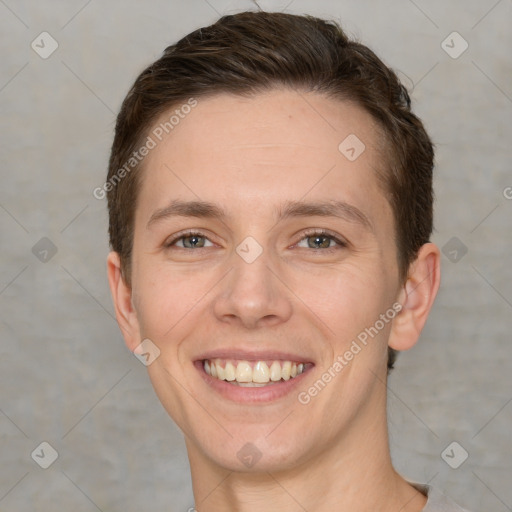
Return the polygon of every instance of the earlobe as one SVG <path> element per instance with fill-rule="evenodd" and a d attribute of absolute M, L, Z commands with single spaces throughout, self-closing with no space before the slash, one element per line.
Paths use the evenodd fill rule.
<path fill-rule="evenodd" d="M 140 342 L 140 333 L 137 315 L 132 302 L 132 291 L 123 278 L 121 270 L 120 258 L 117 252 L 111 251 L 107 258 L 107 272 L 109 284 L 113 300 L 117 321 L 129 350 L 133 352 Z"/>
<path fill-rule="evenodd" d="M 410 266 L 408 278 L 401 291 L 398 300 L 402 306 L 400 313 L 394 318 L 388 344 L 392 348 L 399 351 L 411 349 L 418 340 L 432 306 L 440 285 L 440 251 L 434 243 L 427 243 L 420 248 L 417 258 Z"/>

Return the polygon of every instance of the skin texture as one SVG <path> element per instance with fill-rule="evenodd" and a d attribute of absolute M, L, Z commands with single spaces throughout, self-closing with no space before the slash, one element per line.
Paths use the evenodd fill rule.
<path fill-rule="evenodd" d="M 405 284 L 399 281 L 392 211 L 375 173 L 385 164 L 378 150 L 379 140 L 372 117 L 357 106 L 310 93 L 279 89 L 246 98 L 225 94 L 199 100 L 197 106 L 144 160 L 144 174 L 136 210 L 131 289 L 122 280 L 118 254 L 109 253 L 107 269 L 118 321 L 130 351 L 148 337 L 160 350 L 160 355 L 147 369 L 159 400 L 184 433 L 190 461 L 196 508 L 201 511 L 280 509 L 318 511 L 421 511 L 427 500 L 394 471 L 390 461 L 386 419 L 386 363 L 388 346 L 405 351 L 415 345 L 439 287 L 439 249 L 432 243 L 423 246 Z M 193 363 L 211 348 L 284 351 L 314 363 L 296 390 L 273 402 L 241 405 L 223 397 L 206 383 Z M 403 308 L 307 405 L 299 402 L 296 395 L 312 386 L 364 329 L 371 326 L 398 301 Z M 311 216 L 277 219 L 278 209 L 287 201 L 336 201 L 348 202 L 368 218 L 368 227 L 350 218 Z M 153 214 L 174 200 L 214 202 L 226 211 L 225 219 L 173 216 L 147 224 Z M 367 147 L 355 161 L 349 161 L 337 148 L 349 134 L 355 134 Z M 264 251 L 249 264 L 235 250 L 247 236 L 253 237 Z M 201 248 L 190 248 L 190 238 L 165 248 L 165 244 L 187 229 L 202 231 Z M 262 457 L 249 468 L 236 455 L 247 442 L 255 446 Z M 321 239 L 321 248 L 314 246 L 315 236 L 303 233 L 310 228 L 323 229 L 346 243 L 340 246 L 332 239 Z"/>

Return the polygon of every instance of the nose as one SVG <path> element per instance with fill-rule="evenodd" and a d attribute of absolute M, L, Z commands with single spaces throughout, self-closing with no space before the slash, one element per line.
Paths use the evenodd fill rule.
<path fill-rule="evenodd" d="M 231 270 L 223 280 L 214 301 L 214 313 L 220 321 L 249 329 L 266 326 L 271 327 L 287 321 L 292 313 L 292 294 L 279 271 L 278 266 L 265 249 L 253 260 L 242 252 L 244 247 L 239 247 L 240 252 L 234 251 L 230 262 Z"/>

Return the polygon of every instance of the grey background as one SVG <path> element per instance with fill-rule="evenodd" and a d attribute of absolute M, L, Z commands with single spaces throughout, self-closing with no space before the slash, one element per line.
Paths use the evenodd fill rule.
<path fill-rule="evenodd" d="M 134 77 L 167 46 L 195 28 L 212 23 L 221 14 L 257 7 L 249 1 L 205 0 L 147 2 L 86 0 L 37 2 L 0 0 L 0 32 L 2 55 L 0 70 L 1 158 L 0 218 L 1 248 L 0 289 L 0 511 L 186 511 L 193 503 L 187 459 L 182 437 L 157 400 L 142 364 L 126 349 L 116 324 L 106 279 L 105 258 L 108 251 L 106 202 L 93 198 L 92 191 L 104 181 L 115 115 Z M 401 355 L 389 382 L 389 413 L 392 453 L 398 471 L 411 480 L 433 483 L 472 511 L 512 511 L 512 395 L 511 364 L 512 291 L 511 250 L 512 201 L 504 196 L 512 181 L 510 152 L 512 101 L 511 59 L 512 37 L 512 1 L 352 1 L 260 0 L 261 8 L 337 18 L 348 32 L 372 47 L 389 65 L 398 70 L 412 93 L 414 104 L 437 145 L 435 242 L 444 247 L 442 288 L 418 346 Z M 50 58 L 42 59 L 29 45 L 45 30 L 60 44 Z M 40 468 L 30 455 L 43 440 L 58 451 L 58 459 L 47 469 Z M 455 440 L 470 456 L 457 470 L 449 467 L 440 454 Z M 449 57 L 440 44 L 455 30 L 470 44 L 459 58 Z M 450 460 L 460 461 L 461 448 L 456 447 Z M 50 239 L 58 252 L 53 252 L 43 237 Z"/>

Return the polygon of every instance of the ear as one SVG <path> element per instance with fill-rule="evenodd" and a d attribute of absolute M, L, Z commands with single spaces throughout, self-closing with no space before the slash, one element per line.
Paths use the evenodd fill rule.
<path fill-rule="evenodd" d="M 126 283 L 122 275 L 121 270 L 120 258 L 118 253 L 111 251 L 107 258 L 107 275 L 115 309 L 116 316 L 118 324 L 123 334 L 128 349 L 133 352 L 140 343 L 140 330 L 136 312 L 133 306 L 132 297 L 132 290 Z"/>
<path fill-rule="evenodd" d="M 420 248 L 417 258 L 410 266 L 407 280 L 400 293 L 398 301 L 403 307 L 394 319 L 388 343 L 391 348 L 400 351 L 407 350 L 413 347 L 418 340 L 434 301 L 440 284 L 440 251 L 434 243 L 426 243 Z"/>

